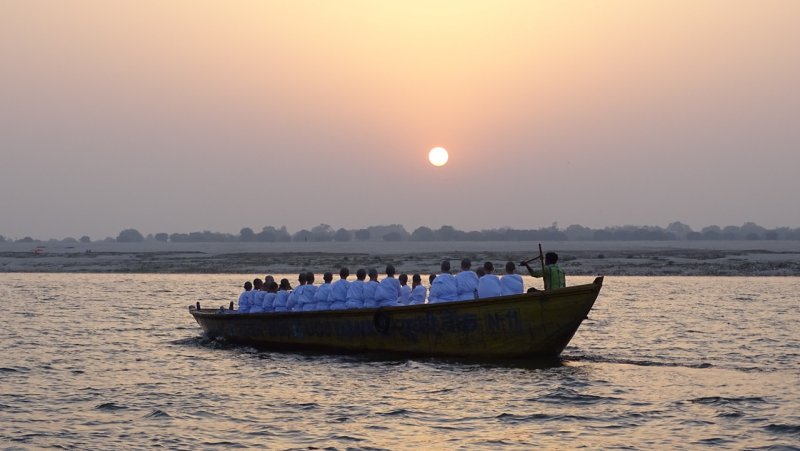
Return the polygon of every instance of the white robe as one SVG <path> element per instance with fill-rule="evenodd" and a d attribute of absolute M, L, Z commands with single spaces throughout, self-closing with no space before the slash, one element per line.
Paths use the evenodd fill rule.
<path fill-rule="evenodd" d="M 410 301 L 410 296 L 412 291 L 410 286 L 406 284 L 407 285 L 401 285 L 401 290 L 400 295 L 397 300 L 397 304 L 402 305 L 409 305 Z"/>
<path fill-rule="evenodd" d="M 414 305 L 425 304 L 425 301 L 427 293 L 427 289 L 422 285 L 418 285 L 412 289 L 409 298 L 409 305 Z"/>
<path fill-rule="evenodd" d="M 252 291 L 245 291 L 240 294 L 238 301 L 238 308 L 237 312 L 242 313 L 248 313 L 252 307 L 252 299 L 253 301 Z"/>
<path fill-rule="evenodd" d="M 506 274 L 500 279 L 501 283 L 501 291 L 503 296 L 517 294 L 522 294 L 524 290 L 524 285 L 523 280 L 521 276 L 517 274 Z"/>
<path fill-rule="evenodd" d="M 381 281 L 375 292 L 375 299 L 379 306 L 390 306 L 397 305 L 397 301 L 401 293 L 400 284 L 398 280 L 393 277 L 387 277 Z"/>
<path fill-rule="evenodd" d="M 281 290 L 277 292 L 273 302 L 273 311 L 278 312 L 284 312 L 288 311 L 288 298 L 291 291 Z"/>
<path fill-rule="evenodd" d="M 450 273 L 440 273 L 434 280 L 430 290 L 429 303 L 448 302 L 457 300 L 457 291 L 456 280 Z"/>
<path fill-rule="evenodd" d="M 486 274 L 479 279 L 478 290 L 478 294 L 479 298 L 497 297 L 502 295 L 502 290 L 500 280 L 496 275 L 492 274 Z"/>
<path fill-rule="evenodd" d="M 364 308 L 364 290 L 366 285 L 363 280 L 357 280 L 349 284 L 346 300 L 346 308 L 350 309 L 353 308 Z"/>
<path fill-rule="evenodd" d="M 298 311 L 302 310 L 302 305 L 303 293 L 305 290 L 306 285 L 300 285 L 293 289 L 290 294 L 287 301 L 287 309 L 290 311 Z"/>
<path fill-rule="evenodd" d="M 263 312 L 263 300 L 266 293 L 265 291 L 257 290 L 253 290 L 253 303 L 250 308 L 249 313 L 258 313 Z"/>
<path fill-rule="evenodd" d="M 332 286 L 332 283 L 326 283 L 320 286 L 319 286 L 315 294 L 314 293 L 315 310 L 327 310 L 329 305 L 328 300 Z"/>
<path fill-rule="evenodd" d="M 375 293 L 379 285 L 378 281 L 366 281 L 363 293 L 364 299 L 364 308 L 373 308 L 379 306 L 375 298 Z"/>
<path fill-rule="evenodd" d="M 316 310 L 316 306 L 315 295 L 318 289 L 315 285 L 311 284 L 307 284 L 302 296 L 302 311 L 311 311 Z"/>
<path fill-rule="evenodd" d="M 339 279 L 333 283 L 328 299 L 329 309 L 345 309 L 346 307 L 347 292 L 349 287 L 349 282 L 345 279 Z"/>
<path fill-rule="evenodd" d="M 457 290 L 457 300 L 472 300 L 476 298 L 476 294 L 478 283 L 478 276 L 474 271 L 466 270 L 467 271 L 462 271 L 455 275 Z"/>
<path fill-rule="evenodd" d="M 262 304 L 262 312 L 270 312 L 274 311 L 274 301 L 277 294 L 270 292 L 266 292 Z"/>

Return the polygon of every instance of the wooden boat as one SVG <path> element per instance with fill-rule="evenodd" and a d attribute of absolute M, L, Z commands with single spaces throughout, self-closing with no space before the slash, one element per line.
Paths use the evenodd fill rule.
<path fill-rule="evenodd" d="M 259 313 L 221 313 L 215 309 L 190 308 L 191 314 L 209 337 L 223 337 L 230 341 L 269 349 L 314 350 L 351 353 L 366 352 L 415 354 L 420 355 L 495 358 L 525 357 L 555 358 L 563 351 L 592 307 L 602 286 L 603 277 L 597 277 L 593 283 L 554 290 L 475 300 L 408 306 L 303 312 Z"/>

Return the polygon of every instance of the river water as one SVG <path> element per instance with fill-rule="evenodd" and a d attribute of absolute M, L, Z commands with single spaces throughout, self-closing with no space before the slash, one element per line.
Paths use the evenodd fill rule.
<path fill-rule="evenodd" d="M 374 449 L 432 448 L 457 449 L 504 448 L 508 449 L 597 447 L 634 449 L 706 447 L 800 449 L 800 278 L 608 277 L 594 309 L 556 365 L 522 361 L 480 362 L 418 358 L 411 359 L 274 353 L 207 340 L 185 308 L 199 299 L 206 306 L 228 305 L 247 276 L 192 275 L 0 274 L 0 294 L 5 322 L 0 337 L 0 447 L 12 449 L 69 448 L 147 448 L 192 449 L 224 447 Z M 569 284 L 588 283 L 593 278 L 568 278 Z"/>

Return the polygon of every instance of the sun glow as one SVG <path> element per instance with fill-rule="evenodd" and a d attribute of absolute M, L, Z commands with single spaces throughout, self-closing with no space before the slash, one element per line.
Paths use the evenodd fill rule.
<path fill-rule="evenodd" d="M 447 150 L 442 147 L 436 147 L 430 150 L 428 157 L 431 164 L 438 167 L 444 165 L 448 162 L 449 156 Z"/>

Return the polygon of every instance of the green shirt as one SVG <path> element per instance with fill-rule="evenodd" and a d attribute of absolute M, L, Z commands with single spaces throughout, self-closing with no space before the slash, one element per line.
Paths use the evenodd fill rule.
<path fill-rule="evenodd" d="M 565 272 L 556 264 L 551 264 L 544 267 L 544 281 L 546 290 L 551 290 L 566 287 L 565 278 Z M 531 276 L 539 278 L 543 277 L 543 270 L 535 270 L 529 267 L 527 268 Z"/>

